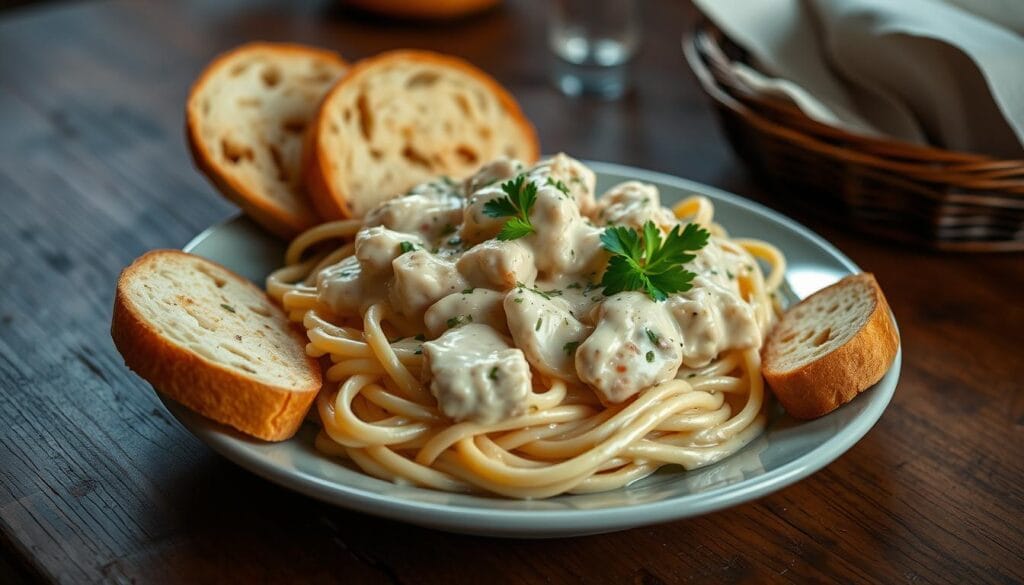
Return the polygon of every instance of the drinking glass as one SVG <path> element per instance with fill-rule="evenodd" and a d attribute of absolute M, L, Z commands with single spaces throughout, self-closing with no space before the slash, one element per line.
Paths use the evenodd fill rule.
<path fill-rule="evenodd" d="M 610 99 L 618 98 L 628 90 L 629 82 L 626 65 L 636 52 L 640 42 L 641 28 L 636 0 L 553 0 L 550 4 L 548 39 L 550 48 L 558 57 L 553 70 L 555 82 L 564 93 L 571 96 L 592 95 Z"/>

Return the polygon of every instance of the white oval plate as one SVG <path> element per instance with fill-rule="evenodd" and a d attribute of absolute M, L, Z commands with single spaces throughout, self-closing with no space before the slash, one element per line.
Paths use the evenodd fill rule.
<path fill-rule="evenodd" d="M 339 460 L 321 455 L 312 447 L 316 429 L 307 423 L 295 438 L 278 444 L 256 441 L 193 413 L 167 399 L 164 403 L 185 427 L 220 454 L 256 474 L 291 489 L 341 507 L 442 530 L 503 537 L 553 537 L 601 533 L 695 516 L 747 502 L 785 487 L 817 471 L 847 451 L 877 422 L 893 395 L 901 367 L 901 352 L 884 378 L 856 400 L 817 420 L 801 423 L 785 415 L 777 405 L 772 408 L 765 433 L 736 454 L 710 467 L 688 472 L 672 466 L 626 488 L 600 494 L 566 495 L 545 500 L 523 501 L 442 492 L 396 484 L 369 477 Z M 690 193 L 700 193 L 715 201 L 717 219 L 732 235 L 762 238 L 777 245 L 788 258 L 787 284 L 792 296 L 802 298 L 860 268 L 827 242 L 799 224 L 760 205 L 710 187 L 671 176 L 613 164 L 592 162 L 600 190 L 631 178 L 657 185 L 667 205 Z M 219 262 L 258 283 L 282 261 L 284 245 L 244 217 L 239 217 L 204 231 L 184 249 Z"/>

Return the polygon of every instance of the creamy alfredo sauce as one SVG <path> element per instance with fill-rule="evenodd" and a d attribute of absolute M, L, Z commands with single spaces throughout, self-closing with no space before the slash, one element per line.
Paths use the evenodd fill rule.
<path fill-rule="evenodd" d="M 437 179 L 370 211 L 355 239 L 355 254 L 321 271 L 317 278 L 318 300 L 339 315 L 361 315 L 371 304 L 386 304 L 403 334 L 423 336 L 423 376 L 444 414 L 457 421 L 496 422 L 524 413 L 532 387 L 545 388 L 542 377 L 555 377 L 592 388 L 605 403 L 620 403 L 648 387 L 709 363 L 723 351 L 758 347 L 763 337 L 752 306 L 742 298 L 737 276 L 754 269 L 752 258 L 740 248 L 714 235 L 687 268 L 697 274 L 691 289 L 658 303 L 642 292 L 624 292 L 606 298 L 599 283 L 609 257 L 599 240 L 605 225 L 641 226 L 650 219 L 667 232 L 677 221 L 671 211 L 662 207 L 656 187 L 633 181 L 620 184 L 595 199 L 595 174 L 575 159 L 560 154 L 529 169 L 514 160 L 497 159 L 463 182 Z M 537 186 L 537 200 L 529 216 L 536 231 L 515 241 L 494 239 L 508 218 L 491 218 L 483 212 L 486 202 L 506 196 L 499 185 L 521 173 Z"/>

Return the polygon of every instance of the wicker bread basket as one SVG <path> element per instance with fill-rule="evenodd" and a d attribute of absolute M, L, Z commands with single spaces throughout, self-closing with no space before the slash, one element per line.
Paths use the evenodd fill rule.
<path fill-rule="evenodd" d="M 756 175 L 774 194 L 831 220 L 842 222 L 863 232 L 919 246 L 958 251 L 1024 251 L 1024 160 L 998 160 L 990 157 L 856 135 L 812 120 L 788 103 L 760 96 L 729 70 L 730 61 L 745 61 L 745 54 L 706 20 L 682 41 L 687 61 L 714 104 L 730 144 Z"/>

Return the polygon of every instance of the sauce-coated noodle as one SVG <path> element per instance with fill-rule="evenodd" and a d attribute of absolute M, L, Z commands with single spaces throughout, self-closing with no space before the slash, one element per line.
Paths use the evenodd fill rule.
<path fill-rule="evenodd" d="M 316 444 L 322 452 L 348 459 L 368 474 L 384 479 L 449 491 L 482 491 L 515 498 L 542 498 L 564 493 L 584 493 L 615 489 L 646 476 L 669 463 L 689 470 L 718 461 L 743 447 L 763 430 L 765 394 L 757 347 L 722 352 L 708 364 L 697 368 L 680 367 L 677 377 L 649 387 L 621 403 L 604 405 L 592 389 L 576 380 L 565 380 L 532 370 L 532 388 L 525 411 L 495 423 L 455 422 L 445 415 L 419 374 L 424 358 L 415 339 L 389 342 L 385 332 L 408 334 L 406 320 L 395 314 L 385 302 L 375 302 L 364 311 L 361 322 L 351 315 L 341 318 L 318 299 L 317 272 L 353 254 L 352 238 L 363 225 L 358 220 L 346 220 L 321 225 L 299 236 L 287 251 L 287 264 L 268 277 L 268 292 L 308 331 L 308 353 L 330 359 L 325 385 L 317 403 L 322 429 Z M 713 223 L 713 205 L 704 197 L 692 197 L 675 206 L 676 217 L 705 225 L 720 241 L 722 249 L 759 260 L 770 267 L 766 277 L 758 264 L 738 276 L 738 291 L 751 306 L 763 338 L 775 316 L 772 294 L 781 283 L 786 263 L 777 249 L 767 243 L 746 239 L 729 239 L 724 229 Z"/>

